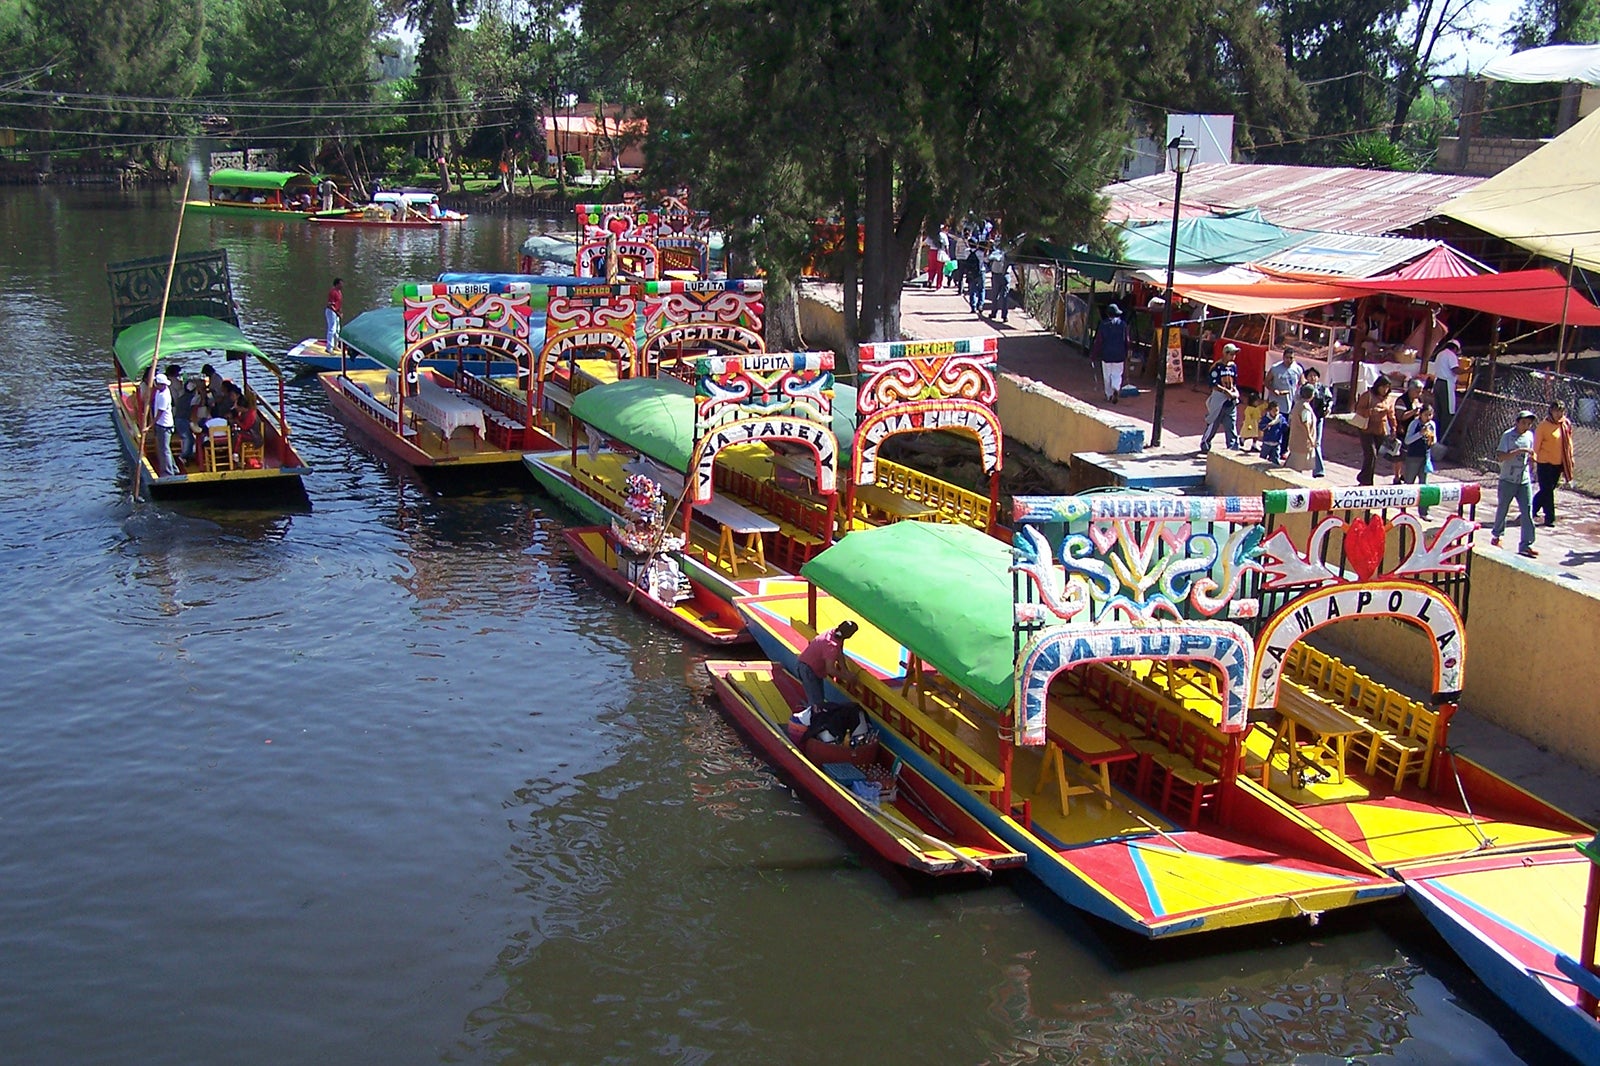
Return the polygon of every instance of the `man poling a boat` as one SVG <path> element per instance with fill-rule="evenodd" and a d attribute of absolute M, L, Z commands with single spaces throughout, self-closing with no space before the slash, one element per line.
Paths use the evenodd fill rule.
<path fill-rule="evenodd" d="M 825 707 L 824 682 L 842 670 L 854 674 L 854 669 L 844 657 L 844 641 L 857 632 L 859 627 L 854 621 L 845 620 L 827 632 L 819 634 L 809 642 L 798 658 L 796 673 L 806 695 L 806 706 L 792 717 L 792 725 L 809 726 L 812 714 Z"/>

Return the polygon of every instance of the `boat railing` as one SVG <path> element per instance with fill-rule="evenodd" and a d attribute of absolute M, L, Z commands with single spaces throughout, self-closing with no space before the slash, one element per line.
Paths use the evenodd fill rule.
<path fill-rule="evenodd" d="M 895 695 L 886 683 L 864 676 L 861 680 L 844 680 L 843 686 L 850 695 L 881 720 L 899 736 L 915 746 L 972 791 L 998 794 L 1004 791 L 1004 779 L 998 768 L 943 727 L 910 704 L 904 695 Z"/>
<path fill-rule="evenodd" d="M 401 427 L 397 413 L 359 385 L 348 378 L 341 376 L 339 380 L 341 390 L 346 396 L 355 401 L 361 413 L 385 426 L 390 432 L 408 437 L 415 435 L 416 431 L 408 427 Z"/>
<path fill-rule="evenodd" d="M 987 497 L 951 484 L 938 478 L 880 457 L 877 461 L 875 485 L 936 509 L 942 519 L 953 524 L 967 525 L 982 530 L 988 530 L 991 517 L 990 501 Z"/>

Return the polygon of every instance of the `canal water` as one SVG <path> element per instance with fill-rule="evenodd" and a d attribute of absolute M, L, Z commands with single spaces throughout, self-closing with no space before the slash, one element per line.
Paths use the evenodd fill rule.
<path fill-rule="evenodd" d="M 1241 934 L 1150 945 L 1062 909 L 1023 875 L 961 892 L 901 881 L 859 860 L 834 832 L 749 754 L 709 701 L 700 650 L 646 623 L 582 575 L 560 544 L 564 512 L 536 493 L 433 499 L 349 440 L 309 378 L 288 385 L 296 445 L 311 464 L 308 510 L 251 514 L 133 504 L 108 415 L 109 317 L 105 262 L 168 252 L 177 220 L 176 190 L 0 190 L 0 455 L 0 573 L 8 620 L 0 635 L 0 1063 L 28 1063 L 996 1063 L 1502 1063 L 1550 1060 L 1554 1054 L 1481 989 L 1405 905 Z M 271 353 L 321 331 L 323 296 L 333 275 L 345 278 L 347 316 L 387 301 L 394 285 L 451 270 L 511 270 L 527 221 L 487 215 L 430 234 L 193 217 L 183 223 L 184 249 L 226 248 L 246 332 Z"/>

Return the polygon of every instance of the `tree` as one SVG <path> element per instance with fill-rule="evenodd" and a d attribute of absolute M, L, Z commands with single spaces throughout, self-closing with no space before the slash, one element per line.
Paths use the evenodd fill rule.
<path fill-rule="evenodd" d="M 1271 145 L 1305 136 L 1314 121 L 1307 89 L 1287 67 L 1276 18 L 1254 0 L 1223 0 L 1217 5 L 1196 10 L 1193 46 L 1177 54 L 1175 69 L 1159 72 L 1167 90 L 1154 97 L 1163 104 L 1163 109 L 1142 108 L 1152 126 L 1164 131 L 1161 121 L 1167 111 L 1234 114 L 1236 148 L 1247 153 L 1261 143 Z"/>
<path fill-rule="evenodd" d="M 902 0 L 720 0 L 694 6 L 646 0 L 594 0 L 584 6 L 585 27 L 606 47 L 628 56 L 641 82 L 662 95 L 650 111 L 648 153 L 659 184 L 687 181 L 701 202 L 754 253 L 778 298 L 797 271 L 815 218 L 859 210 L 866 234 L 857 335 L 868 340 L 898 336 L 900 294 L 918 237 L 932 222 L 976 210 L 1002 213 L 1007 239 L 1028 231 L 1074 236 L 1094 224 L 1100 213 L 1097 192 L 1120 149 L 1128 92 L 1149 69 L 1170 69 L 1189 42 L 1184 27 L 1195 10 L 1141 0 L 1113 0 L 1093 6 L 1062 0 L 1025 0 L 986 6 Z"/>
<path fill-rule="evenodd" d="M 152 160 L 163 151 L 168 139 L 187 130 L 185 118 L 160 102 L 126 102 L 119 97 L 183 98 L 192 94 L 203 78 L 202 50 L 205 22 L 203 0 L 136 0 L 110 5 L 90 0 L 28 0 L 20 8 L 34 52 L 45 64 L 27 79 L 32 90 L 61 95 L 52 114 L 41 111 L 56 129 L 88 134 L 118 134 L 121 142 L 141 135 L 146 141 L 131 140 L 137 150 Z"/>
<path fill-rule="evenodd" d="M 424 106 L 416 116 L 418 139 L 430 159 L 438 159 L 442 194 L 452 190 L 446 160 L 453 152 L 453 140 L 461 128 L 458 80 L 461 61 L 458 45 L 462 38 L 461 23 L 469 12 L 469 0 L 411 0 L 406 7 L 405 20 L 422 35 L 418 49 L 416 79 L 419 92 L 418 99 Z"/>
<path fill-rule="evenodd" d="M 227 104 L 239 140 L 284 142 L 288 158 L 302 164 L 313 163 L 322 137 L 341 141 L 346 134 L 363 131 L 378 115 L 372 106 L 374 17 L 370 0 L 241 0 L 236 35 L 229 42 L 232 72 L 225 75 L 248 98 Z"/>
<path fill-rule="evenodd" d="M 1396 33 L 1410 0 L 1267 0 L 1267 7 L 1277 19 L 1289 69 L 1307 86 L 1316 118 L 1309 144 L 1273 153 L 1274 157 L 1311 161 L 1329 157 L 1337 143 L 1349 135 L 1377 128 L 1390 115 L 1387 88 L 1399 46 Z"/>
<path fill-rule="evenodd" d="M 1407 16 L 1409 21 L 1404 46 L 1396 51 L 1394 87 L 1395 106 L 1389 133 L 1390 141 L 1399 144 L 1405 139 L 1407 119 L 1412 108 L 1441 65 L 1453 59 L 1454 55 L 1437 55 L 1441 46 L 1476 29 L 1471 20 L 1479 0 L 1416 0 Z"/>

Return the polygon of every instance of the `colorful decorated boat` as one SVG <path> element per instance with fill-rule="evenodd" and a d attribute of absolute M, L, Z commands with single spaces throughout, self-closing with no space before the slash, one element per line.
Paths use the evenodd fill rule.
<path fill-rule="evenodd" d="M 1470 857 L 1412 869 L 1405 874 L 1411 895 L 1437 930 L 1485 984 L 1521 1016 L 1582 1064 L 1600 1064 L 1600 1021 L 1596 1018 L 1600 995 L 1600 968 L 1596 964 L 1596 937 L 1600 924 L 1600 837 L 1573 849 Z"/>
<path fill-rule="evenodd" d="M 109 384 L 113 421 L 127 459 L 137 467 L 139 489 L 154 498 L 223 498 L 243 503 L 304 499 L 303 476 L 311 472 L 292 446 L 281 371 L 239 328 L 226 252 L 218 251 L 179 254 L 173 262 L 171 293 L 167 294 L 169 258 L 162 256 L 107 265 L 111 293 L 115 379 Z M 248 407 L 256 413 L 259 427 L 245 434 L 221 418 L 201 429 L 192 458 L 184 462 L 177 453 L 181 437 L 172 435 L 174 473 L 162 476 L 154 459 L 157 436 L 150 427 L 151 387 L 158 360 L 163 368 L 180 361 L 194 374 L 206 360 L 226 368 L 230 362 L 238 364 L 238 385 Z M 277 385 L 271 401 L 257 389 L 263 372 Z M 171 388 L 183 388 L 182 380 L 171 383 Z M 163 296 L 168 314 L 162 318 Z"/>
<path fill-rule="evenodd" d="M 1466 599 L 1476 486 L 1445 485 L 1268 494 L 1263 498 L 1184 498 L 1132 493 L 1015 500 L 1016 550 L 946 542 L 956 533 L 911 524 L 854 534 L 810 563 L 802 573 L 830 597 L 762 597 L 739 603 L 764 650 L 791 661 L 809 634 L 849 613 L 877 635 L 850 648 L 873 664 L 860 698 L 900 742 L 966 805 L 1030 855 L 1030 868 L 1071 903 L 1154 937 L 1320 911 L 1393 894 L 1410 868 L 1502 852 L 1533 855 L 1586 839 L 1593 829 L 1446 748 L 1445 737 L 1462 676 L 1464 627 L 1455 602 Z M 1430 700 L 1413 701 L 1355 673 L 1301 638 L 1335 621 L 1394 617 L 1422 630 L 1436 672 Z M 1409 509 L 1421 506 L 1453 510 L 1431 534 Z M 940 581 L 916 570 L 932 561 Z"/>
<path fill-rule="evenodd" d="M 369 207 L 361 209 L 351 209 L 347 214 L 314 216 L 309 220 L 316 224 L 331 227 L 436 230 L 442 227 L 442 220 L 423 217 L 396 217 L 383 209 Z"/>
<path fill-rule="evenodd" d="M 969 527 L 901 523 L 853 533 L 805 566 L 810 593 L 747 598 L 738 602 L 763 651 L 790 669 L 813 634 L 850 617 L 862 626 L 846 648 L 861 674 L 844 692 L 870 711 L 887 744 L 1007 843 L 1028 856 L 1028 869 L 1065 901 L 1145 936 L 1162 937 L 1323 912 L 1400 894 L 1400 886 L 1304 823 L 1287 822 L 1252 796 L 1240 803 L 1242 825 L 1226 827 L 1202 822 L 1184 801 L 1164 811 L 1120 784 L 1142 756 L 1132 741 L 1078 715 L 1090 705 L 1085 692 L 1061 690 L 1045 735 L 1051 746 L 1019 746 L 1013 696 L 1012 553 L 1005 545 Z M 1247 656 L 1248 642 L 1225 630 L 1203 627 L 1162 635 L 1150 652 L 1180 645 Z"/>
<path fill-rule="evenodd" d="M 397 366 L 403 357 L 406 345 L 403 306 L 373 308 L 358 314 L 341 328 L 339 335 L 344 351 L 330 351 L 324 337 L 308 337 L 287 351 L 288 358 L 315 372 L 345 370 L 386 370 Z M 468 352 L 461 357 L 422 358 L 421 367 L 451 375 L 459 368 L 472 375 L 516 382 L 521 369 L 509 359 L 484 360 L 483 353 Z M 543 314 L 536 312 L 530 316 L 530 331 L 538 334 L 543 328 Z"/>
<path fill-rule="evenodd" d="M 561 532 L 580 563 L 623 596 L 628 604 L 671 627 L 701 642 L 721 646 L 753 642 L 736 608 L 684 574 L 674 551 L 682 542 L 677 536 L 661 536 L 662 531 L 635 538 L 609 527 L 571 527 Z"/>
<path fill-rule="evenodd" d="M 790 715 L 805 702 L 798 682 L 769 662 L 712 661 L 705 663 L 725 714 L 765 760 L 801 792 L 831 814 L 866 848 L 890 863 L 929 875 L 981 874 L 987 878 L 994 870 L 1022 866 L 1026 857 L 1003 842 L 921 775 L 875 741 L 853 748 L 847 744 L 826 744 L 814 737 L 799 748 L 786 729 Z"/>
<path fill-rule="evenodd" d="M 445 223 L 460 223 L 468 217 L 465 213 L 442 207 L 438 192 L 419 189 L 398 189 L 374 191 L 369 208 L 381 210 L 393 217 L 397 215 L 407 219 L 417 218 Z"/>
<path fill-rule="evenodd" d="M 318 185 L 323 179 L 315 175 L 283 171 L 256 171 L 225 168 L 212 171 L 208 179 L 208 199 L 186 201 L 185 210 L 190 213 L 250 218 L 267 218 L 297 220 L 336 218 L 348 214 L 349 208 L 338 208 L 326 212 L 319 209 Z"/>
<path fill-rule="evenodd" d="M 677 502 L 673 509 L 684 539 L 682 565 L 691 578 L 729 601 L 745 593 L 738 581 L 789 574 L 831 539 L 837 501 L 835 486 L 837 455 L 836 416 L 848 417 L 848 406 L 834 407 L 833 354 L 801 352 L 697 359 L 698 388 L 673 378 L 635 377 L 580 392 L 572 401 L 573 443 L 567 450 L 527 454 L 529 470 L 545 489 L 594 523 L 620 522 L 625 479 L 631 474 L 645 474 Z M 777 494 L 739 476 L 734 466 L 771 452 L 778 446 L 797 477 L 816 487 L 803 504 L 794 493 Z M 578 448 L 580 432 L 591 446 Z M 600 446 L 606 441 L 628 450 Z"/>
<path fill-rule="evenodd" d="M 387 370 L 342 370 L 318 378 L 342 421 L 384 454 L 409 466 L 433 491 L 448 492 L 520 484 L 526 477 L 521 454 L 530 447 L 554 447 L 559 442 L 539 425 L 526 389 L 519 400 L 491 381 L 466 371 L 466 359 L 510 362 L 528 372 L 533 362 L 529 340 L 531 291 L 528 285 L 460 286 L 425 284 L 402 287 L 405 349 L 392 364 L 376 349 L 367 353 L 386 365 Z M 455 357 L 456 371 L 450 376 L 419 366 L 424 358 L 447 359 Z"/>

